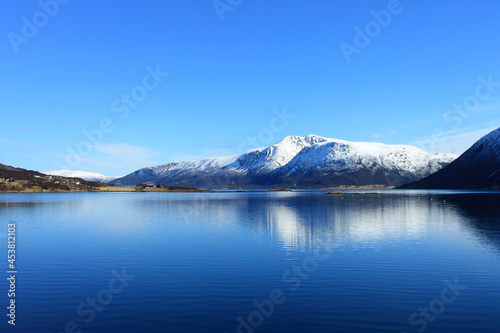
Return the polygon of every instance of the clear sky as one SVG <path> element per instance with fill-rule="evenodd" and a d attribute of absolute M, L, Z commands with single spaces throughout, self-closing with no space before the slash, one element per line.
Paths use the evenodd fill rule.
<path fill-rule="evenodd" d="M 429 151 L 460 153 L 481 136 L 500 125 L 500 3 L 494 0 L 468 1 L 405 0 L 400 1 L 262 0 L 102 1 L 52 0 L 26 1 L 3 1 L 0 5 L 0 112 L 2 125 L 0 133 L 0 163 L 43 171 L 62 168 L 98 172 L 110 175 L 123 175 L 142 167 L 185 159 L 236 154 L 255 146 L 267 146 L 289 135 L 313 134 L 353 141 L 375 141 L 391 144 L 415 144 Z"/>

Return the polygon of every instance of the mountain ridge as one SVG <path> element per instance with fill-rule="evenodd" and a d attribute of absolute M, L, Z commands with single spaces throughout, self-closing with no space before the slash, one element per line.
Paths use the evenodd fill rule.
<path fill-rule="evenodd" d="M 190 161 L 172 162 L 157 166 L 143 168 L 123 177 L 113 180 L 110 184 L 131 185 L 148 182 L 210 188 L 239 188 L 316 187 L 381 185 L 395 186 L 420 179 L 440 169 L 455 159 L 457 155 L 449 154 L 430 154 L 417 147 L 406 145 L 388 145 L 380 143 L 354 142 L 311 135 L 304 137 L 291 135 L 268 147 L 252 149 L 244 153 L 231 156 Z"/>
<path fill-rule="evenodd" d="M 471 189 L 500 188 L 500 128 L 494 130 L 480 139 L 454 161 L 442 169 L 418 181 L 401 186 L 400 188 L 407 189 Z"/>

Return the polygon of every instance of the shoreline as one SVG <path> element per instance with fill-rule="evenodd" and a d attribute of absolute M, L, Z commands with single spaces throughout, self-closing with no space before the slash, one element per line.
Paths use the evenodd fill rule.
<path fill-rule="evenodd" d="M 278 189 L 225 189 L 203 190 L 204 189 L 180 190 L 152 189 L 144 190 L 145 189 L 138 190 L 134 188 L 114 188 L 83 191 L 68 190 L 48 190 L 42 191 L 34 190 L 28 191 L 24 190 L 18 191 L 0 191 L 0 194 L 4 193 L 17 194 L 48 193 L 252 193 L 250 192 L 259 193 L 294 192 L 301 191 L 328 191 L 324 194 L 331 195 L 354 194 L 379 194 L 397 192 L 408 192 L 431 191 L 441 191 L 478 192 L 489 193 L 500 192 L 500 189 L 493 189 L 489 188 L 481 189 L 408 189 L 386 188 L 365 188 L 362 187 L 358 188 L 308 188 Z M 356 190 L 367 191 L 372 191 L 383 190 L 379 192 L 351 192 Z"/>

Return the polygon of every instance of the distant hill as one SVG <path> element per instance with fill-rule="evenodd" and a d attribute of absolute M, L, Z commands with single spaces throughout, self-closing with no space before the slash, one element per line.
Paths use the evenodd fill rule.
<path fill-rule="evenodd" d="M 11 165 L 0 164 L 0 192 L 18 192 L 62 191 L 93 191 L 97 187 L 108 186 L 99 182 L 90 182 L 80 178 L 75 178 L 56 176 L 50 176 L 36 171 L 10 166 Z"/>
<path fill-rule="evenodd" d="M 58 170 L 54 170 L 52 171 L 43 172 L 43 173 L 49 175 L 83 179 L 89 181 L 100 181 L 104 183 L 107 183 L 115 179 L 120 178 L 120 176 L 115 176 L 115 177 L 103 175 L 103 174 L 91 172 L 83 171 Z"/>
<path fill-rule="evenodd" d="M 35 178 L 35 176 L 45 176 L 45 175 L 41 173 L 36 171 L 19 168 L 8 165 L 2 164 L 0 162 L 0 178 L 13 178 L 25 180 L 29 180 Z"/>
<path fill-rule="evenodd" d="M 419 181 L 401 186 L 400 188 L 407 189 L 475 189 L 500 188 L 500 127 L 479 140 L 470 148 L 449 165 L 427 177 Z"/>
<path fill-rule="evenodd" d="M 414 146 L 402 145 L 389 145 L 373 142 L 354 142 L 311 135 L 306 137 L 288 136 L 281 141 L 268 147 L 249 150 L 242 154 L 226 157 L 211 158 L 195 161 L 173 162 L 158 166 L 140 169 L 124 177 L 113 180 L 109 184 L 134 185 L 143 183 L 170 184 L 201 188 L 325 188 L 343 186 L 369 186 L 373 185 L 396 186 L 423 178 L 447 165 L 458 156 L 450 154 L 430 154 Z"/>
<path fill-rule="evenodd" d="M 0 169 L 2 169 L 8 171 L 26 171 L 25 169 L 17 168 L 7 165 L 3 164 L 0 163 Z"/>

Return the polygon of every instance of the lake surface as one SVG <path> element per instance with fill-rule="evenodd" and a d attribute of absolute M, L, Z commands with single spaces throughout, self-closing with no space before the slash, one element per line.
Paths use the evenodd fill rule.
<path fill-rule="evenodd" d="M 286 192 L 154 193 L 120 193 L 0 194 L 2 279 L 0 332 L 271 332 L 475 332 L 500 332 L 500 194 L 492 192 L 442 192 L 382 191 L 378 194 L 360 194 L 326 195 L 327 190 Z M 7 223 L 16 223 L 17 268 L 15 329 L 7 324 Z"/>

